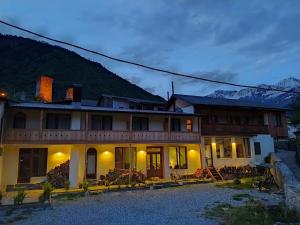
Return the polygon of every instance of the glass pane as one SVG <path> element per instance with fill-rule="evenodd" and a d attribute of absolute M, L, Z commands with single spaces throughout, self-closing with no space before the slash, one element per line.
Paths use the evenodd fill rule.
<path fill-rule="evenodd" d="M 97 115 L 92 115 L 91 122 L 91 129 L 94 130 L 100 130 L 102 129 L 102 125 L 101 116 Z"/>
<path fill-rule="evenodd" d="M 160 160 L 160 154 L 155 154 L 156 156 L 156 169 L 160 169 L 160 165 L 161 167 L 160 162 L 161 158 Z"/>
<path fill-rule="evenodd" d="M 88 166 L 87 169 L 87 174 L 95 174 L 96 159 L 96 155 L 88 154 L 87 158 L 87 162 Z"/>

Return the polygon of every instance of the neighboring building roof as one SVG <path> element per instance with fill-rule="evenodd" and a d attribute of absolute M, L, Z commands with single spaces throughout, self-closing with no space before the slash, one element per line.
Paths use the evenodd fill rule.
<path fill-rule="evenodd" d="M 166 103 L 166 101 L 157 101 L 141 99 L 127 97 L 117 96 L 110 95 L 104 94 L 102 94 L 100 98 L 100 100 L 104 97 L 115 99 L 125 100 L 125 101 L 137 103 L 144 104 L 148 104 L 161 105 L 165 105 Z"/>
<path fill-rule="evenodd" d="M 89 111 L 100 112 L 121 113 L 125 113 L 146 114 L 167 115 L 175 115 L 190 116 L 195 115 L 181 112 L 160 111 L 148 110 L 126 109 L 120 109 L 103 107 L 95 106 L 88 106 L 80 104 L 63 104 L 35 102 L 9 102 L 7 107 L 14 108 L 35 109 L 43 109 L 54 110 L 75 111 Z"/>
<path fill-rule="evenodd" d="M 202 105 L 217 106 L 221 106 L 249 108 L 263 109 L 276 110 L 280 110 L 285 111 L 289 109 L 281 107 L 280 107 L 268 104 L 251 101 L 239 100 L 233 99 L 217 98 L 202 96 L 185 95 L 179 94 L 175 94 L 171 97 L 170 101 L 175 98 L 178 98 L 187 102 L 193 105 Z"/>

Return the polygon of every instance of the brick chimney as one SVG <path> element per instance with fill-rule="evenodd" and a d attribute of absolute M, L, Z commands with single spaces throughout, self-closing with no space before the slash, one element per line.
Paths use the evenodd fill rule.
<path fill-rule="evenodd" d="M 52 102 L 52 92 L 53 78 L 49 76 L 45 75 L 41 75 L 37 80 L 36 85 L 36 93 L 35 97 L 41 101 L 44 102 Z"/>

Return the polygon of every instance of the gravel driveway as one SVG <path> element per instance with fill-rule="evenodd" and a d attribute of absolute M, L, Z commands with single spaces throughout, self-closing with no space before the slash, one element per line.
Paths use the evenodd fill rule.
<path fill-rule="evenodd" d="M 178 224 L 182 225 L 197 224 L 217 224 L 217 222 L 206 218 L 202 215 L 206 207 L 210 207 L 214 204 L 225 202 L 230 203 L 234 205 L 243 203 L 231 199 L 233 195 L 239 193 L 247 193 L 260 198 L 272 204 L 278 202 L 280 199 L 265 193 L 259 193 L 253 190 L 237 190 L 220 188 L 216 188 L 211 184 L 202 184 L 157 190 L 118 192 L 101 194 L 95 196 L 83 197 L 76 200 L 57 203 L 51 208 L 34 212 L 28 219 L 18 221 L 12 224 L 33 225 L 71 225 L 75 224 L 90 225 L 102 224 L 109 225 L 116 225 L 120 224 L 125 225 L 139 224 L 143 225 Z"/>

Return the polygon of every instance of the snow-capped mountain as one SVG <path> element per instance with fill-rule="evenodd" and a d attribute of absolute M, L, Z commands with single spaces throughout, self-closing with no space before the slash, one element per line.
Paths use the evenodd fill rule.
<path fill-rule="evenodd" d="M 259 102 L 263 102 L 281 106 L 288 106 L 293 101 L 297 94 L 291 93 L 287 93 L 275 91 L 270 91 L 259 89 L 247 88 L 239 90 L 218 90 L 208 95 L 209 97 L 222 98 L 235 99 L 239 99 Z M 293 77 L 288 78 L 284 79 L 274 85 L 270 85 L 262 84 L 257 87 L 268 88 L 274 88 L 287 91 L 300 91 L 300 80 Z"/>

